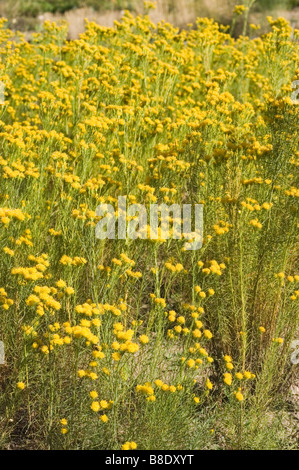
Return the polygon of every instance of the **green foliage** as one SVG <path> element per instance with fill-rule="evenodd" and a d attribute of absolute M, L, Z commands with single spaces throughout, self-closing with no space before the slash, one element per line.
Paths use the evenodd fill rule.
<path fill-rule="evenodd" d="M 80 0 L 45 0 L 47 1 L 41 0 L 42 1 L 34 0 L 28 0 L 19 2 L 19 16 L 31 16 L 35 17 L 42 13 L 46 12 L 59 13 L 64 13 L 64 12 L 74 8 L 79 7 L 80 3 Z"/>
<path fill-rule="evenodd" d="M 285 9 L 291 9 L 296 7 L 299 6 L 299 1 L 297 0 L 257 0 L 255 4 L 254 9 L 259 11 L 270 10 L 274 10 L 278 8 Z"/>

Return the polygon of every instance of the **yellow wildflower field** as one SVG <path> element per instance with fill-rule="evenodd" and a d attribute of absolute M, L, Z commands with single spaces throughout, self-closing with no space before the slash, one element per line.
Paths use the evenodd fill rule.
<path fill-rule="evenodd" d="M 67 26 L 46 22 L 42 33 L 34 33 L 30 42 L 6 28 L 3 18 L 0 27 L 0 80 L 4 87 L 4 99 L 0 107 L 0 324 L 2 359 L 0 366 L 0 448 L 73 449 L 245 449 L 294 447 L 292 421 L 282 431 L 281 420 L 288 420 L 287 404 L 297 362 L 293 348 L 299 332 L 298 212 L 299 112 L 292 85 L 299 77 L 298 33 L 284 19 L 270 20 L 271 32 L 255 39 L 243 36 L 236 39 L 211 19 L 199 18 L 194 26 L 182 31 L 167 23 L 153 24 L 147 15 L 134 17 L 128 12 L 111 29 L 87 21 L 85 33 L 77 40 L 67 41 Z M 95 236 L 99 204 L 111 204 L 119 218 L 118 197 L 126 195 L 128 204 L 203 205 L 203 242 L 199 250 L 187 250 L 183 239 L 164 239 L 161 230 L 157 237 L 100 239 Z"/>

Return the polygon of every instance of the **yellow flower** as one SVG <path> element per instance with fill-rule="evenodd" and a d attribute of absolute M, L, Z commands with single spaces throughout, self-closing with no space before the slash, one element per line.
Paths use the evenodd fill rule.
<path fill-rule="evenodd" d="M 97 401 L 93 401 L 91 405 L 91 408 L 94 412 L 98 412 L 100 409 L 100 403 Z"/>
<path fill-rule="evenodd" d="M 115 361 L 119 361 L 121 358 L 121 357 L 120 353 L 116 352 L 112 353 L 112 357 L 111 355 L 112 359 L 114 359 Z"/>
<path fill-rule="evenodd" d="M 200 330 L 196 328 L 197 329 L 194 329 L 192 333 L 195 338 L 199 338 L 203 335 L 202 334 Z"/>
<path fill-rule="evenodd" d="M 143 334 L 143 336 L 142 334 L 139 338 L 139 341 L 143 344 L 145 344 L 149 342 L 149 340 L 148 336 Z"/>
<path fill-rule="evenodd" d="M 207 379 L 206 382 L 206 386 L 210 391 L 213 387 L 213 384 L 211 383 L 209 379 Z"/>
<path fill-rule="evenodd" d="M 74 291 L 73 287 L 66 287 L 65 292 L 67 295 L 71 295 L 74 294 L 75 290 Z"/>
<path fill-rule="evenodd" d="M 247 10 L 249 9 L 244 5 L 236 5 L 234 11 L 235 14 L 237 15 L 241 15 Z"/>
<path fill-rule="evenodd" d="M 177 319 L 177 322 L 181 324 L 184 324 L 185 322 L 185 318 L 183 316 L 179 316 Z"/>
<path fill-rule="evenodd" d="M 106 414 L 104 414 L 100 416 L 100 420 L 104 423 L 108 422 L 109 419 L 108 418 Z"/>
<path fill-rule="evenodd" d="M 225 355 L 224 358 L 225 361 L 228 362 L 232 362 L 232 360 L 231 356 L 227 355 Z"/>
<path fill-rule="evenodd" d="M 56 282 L 56 286 L 60 288 L 65 288 L 66 286 L 66 282 L 61 279 L 60 279 Z"/>
<path fill-rule="evenodd" d="M 212 333 L 208 330 L 204 330 L 204 335 L 206 338 L 211 339 L 213 337 Z"/>
<path fill-rule="evenodd" d="M 235 392 L 235 396 L 237 400 L 241 402 L 242 400 L 243 402 L 244 398 L 243 394 L 239 391 L 237 392 Z"/>
<path fill-rule="evenodd" d="M 232 375 L 229 373 L 224 373 L 224 382 L 228 385 L 230 386 L 232 383 Z"/>
<path fill-rule="evenodd" d="M 93 372 L 89 372 L 88 376 L 93 380 L 97 380 L 98 376 L 97 374 Z"/>
<path fill-rule="evenodd" d="M 15 254 L 14 250 L 9 249 L 8 247 L 4 247 L 3 250 L 5 253 L 11 256 L 14 256 L 14 252 Z"/>
<path fill-rule="evenodd" d="M 23 382 L 19 382 L 18 381 L 17 386 L 20 390 L 24 390 L 25 388 L 25 383 Z"/>
<path fill-rule="evenodd" d="M 192 359 L 190 359 L 186 362 L 189 368 L 193 368 L 195 365 L 195 361 Z"/>
<path fill-rule="evenodd" d="M 157 3 L 155 2 L 144 1 L 144 9 L 148 11 L 152 9 L 156 9 L 157 7 Z"/>
<path fill-rule="evenodd" d="M 129 449 L 133 450 L 137 449 L 137 445 L 136 442 L 133 441 L 131 442 L 128 441 L 124 443 L 121 448 L 123 450 L 131 450 Z"/>
<path fill-rule="evenodd" d="M 276 274 L 276 277 L 283 279 L 285 278 L 285 276 L 284 272 L 278 272 L 280 273 Z"/>

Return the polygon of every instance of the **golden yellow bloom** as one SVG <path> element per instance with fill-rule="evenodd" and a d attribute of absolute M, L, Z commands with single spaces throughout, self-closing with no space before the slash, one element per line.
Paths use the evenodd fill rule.
<path fill-rule="evenodd" d="M 186 362 L 189 368 L 193 368 L 195 365 L 195 361 L 192 359 L 190 359 Z"/>
<path fill-rule="evenodd" d="M 224 382 L 228 385 L 230 386 L 232 383 L 232 375 L 229 373 L 224 373 Z"/>
<path fill-rule="evenodd" d="M 156 397 L 153 395 L 151 395 L 147 397 L 146 400 L 152 402 L 156 401 Z"/>
<path fill-rule="evenodd" d="M 243 402 L 244 398 L 243 394 L 239 391 L 237 392 L 235 392 L 235 396 L 237 400 L 241 402 L 242 400 Z"/>
<path fill-rule="evenodd" d="M 132 441 L 130 442 L 128 441 L 124 443 L 121 448 L 123 450 L 133 450 L 137 449 L 137 445 L 136 442 Z"/>
<path fill-rule="evenodd" d="M 236 5 L 234 11 L 235 14 L 237 15 L 241 15 L 247 10 L 249 9 L 244 5 Z"/>
<path fill-rule="evenodd" d="M 143 344 L 145 344 L 149 342 L 149 339 L 147 335 L 142 335 L 139 337 L 139 341 Z"/>
<path fill-rule="evenodd" d="M 204 336 L 209 339 L 211 339 L 213 336 L 211 332 L 209 331 L 211 330 L 204 330 Z"/>
<path fill-rule="evenodd" d="M 112 359 L 116 360 L 114 361 L 118 361 L 122 358 L 121 357 L 120 353 L 116 352 L 112 353 Z"/>
<path fill-rule="evenodd" d="M 207 379 L 206 382 L 206 386 L 210 391 L 213 387 L 213 385 L 209 379 Z"/>
<path fill-rule="evenodd" d="M 91 405 L 91 407 L 92 411 L 97 412 L 99 411 L 101 407 L 100 408 L 100 403 L 97 401 L 93 401 Z"/>

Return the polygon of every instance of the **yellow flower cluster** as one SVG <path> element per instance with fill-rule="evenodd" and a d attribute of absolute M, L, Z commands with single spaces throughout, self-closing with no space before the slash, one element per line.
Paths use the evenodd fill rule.
<path fill-rule="evenodd" d="M 5 101 L 0 110 L 1 155 L 0 160 L 0 278 L 0 330 L 9 360 L 9 380 L 5 381 L 5 405 L 13 427 L 19 422 L 19 410 L 35 410 L 40 435 L 48 438 L 40 447 L 69 448 L 121 448 L 128 451 L 137 447 L 133 439 L 137 434 L 139 448 L 162 447 L 185 448 L 197 441 L 199 416 L 206 416 L 210 431 L 215 415 L 229 405 L 240 417 L 254 403 L 270 403 L 290 369 L 289 347 L 298 328 L 299 275 L 294 272 L 297 260 L 299 132 L 298 126 L 299 108 L 291 101 L 292 81 L 299 79 L 297 39 L 299 35 L 284 19 L 269 19 L 269 32 L 262 37 L 231 37 L 226 28 L 207 18 L 198 18 L 193 26 L 183 31 L 167 23 L 153 24 L 148 16 L 133 16 L 128 10 L 113 27 L 103 27 L 87 20 L 84 33 L 75 41 L 67 39 L 67 26 L 46 22 L 28 43 L 21 34 L 6 28 L 4 20 L 0 20 L 1 63 L 0 80 L 5 84 Z M 143 233 L 137 231 L 140 213 L 126 212 L 126 223 L 136 223 L 137 239 L 118 237 L 123 208 L 118 205 L 118 196 L 127 196 L 127 207 L 142 204 L 150 214 L 151 203 L 168 205 L 170 214 L 168 235 L 160 216 L 155 240 L 149 240 L 151 225 L 149 217 Z M 183 225 L 169 205 L 202 204 L 204 220 L 201 249 L 189 250 L 195 232 Z M 96 239 L 94 229 L 101 219 L 96 215 L 99 204 L 109 204 L 114 210 L 116 239 Z M 235 7 L 235 17 L 247 12 L 245 4 Z M 238 432 L 239 421 L 231 426 L 232 434 Z M 192 227 L 197 225 L 192 214 Z"/>

